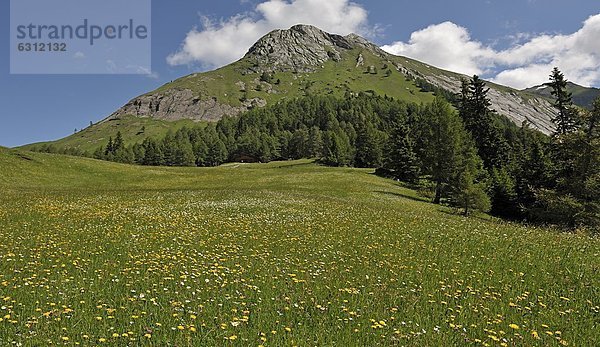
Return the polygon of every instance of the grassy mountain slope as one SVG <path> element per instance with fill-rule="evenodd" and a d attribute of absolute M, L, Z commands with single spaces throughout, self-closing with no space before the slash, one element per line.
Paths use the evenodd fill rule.
<path fill-rule="evenodd" d="M 81 158 L 0 149 L 0 284 L 3 302 L 0 311 L 0 342 L 10 345 L 84 344 L 137 345 L 293 345 L 297 344 L 365 346 L 386 345 L 444 346 L 485 343 L 496 346 L 504 338 L 508 345 L 596 345 L 600 240 L 501 222 L 487 218 L 465 218 L 422 200 L 415 192 L 371 174 L 370 170 L 320 167 L 308 161 L 224 166 L 210 169 L 135 167 Z"/>
<path fill-rule="evenodd" d="M 342 98 L 346 92 L 374 92 L 379 95 L 385 95 L 406 101 L 419 103 L 432 101 L 434 97 L 432 93 L 423 91 L 391 66 L 389 62 L 371 53 L 356 49 L 345 53 L 343 60 L 339 62 L 329 61 L 324 63 L 322 68 L 313 73 L 275 72 L 271 74 L 271 84 L 260 80 L 261 74 L 245 72 L 252 66 L 250 62 L 243 60 L 213 71 L 186 76 L 167 84 L 145 96 L 160 95 L 166 92 L 189 90 L 205 99 L 213 99 L 218 102 L 236 107 L 242 107 L 242 100 L 259 100 L 268 104 L 309 94 L 331 94 Z M 114 137 L 117 131 L 121 131 L 127 144 L 143 141 L 145 137 L 161 137 L 170 129 L 175 130 L 183 126 L 195 125 L 199 120 L 185 118 L 172 120 L 134 116 L 126 113 L 110 117 L 77 133 L 59 140 L 22 146 L 21 149 L 34 149 L 46 144 L 52 144 L 59 148 L 74 148 L 92 152 L 101 145 L 106 145 L 109 137 Z M 361 53 L 364 58 L 364 65 L 357 67 L 356 57 Z M 376 73 L 366 73 L 370 66 L 376 67 Z M 386 75 L 386 69 L 392 69 L 390 76 Z M 141 127 L 145 127 L 146 131 L 141 133 Z M 388 68 L 382 69 L 387 64 Z"/>
<path fill-rule="evenodd" d="M 191 74 L 164 85 L 156 90 L 133 99 L 102 122 L 82 132 L 58 141 L 57 146 L 88 149 L 106 142 L 109 136 L 114 136 L 115 128 L 105 126 L 111 119 L 136 117 L 146 119 L 169 121 L 193 120 L 198 121 L 215 121 L 225 116 L 236 115 L 254 107 L 261 107 L 283 100 L 310 94 L 329 94 L 341 97 L 348 93 L 370 92 L 416 103 L 432 101 L 434 95 L 430 92 L 435 90 L 453 94 L 460 90 L 461 80 L 469 77 L 433 67 L 415 60 L 386 53 L 373 44 L 355 35 L 341 36 L 326 33 L 312 26 L 299 25 L 286 30 L 276 30 L 261 38 L 241 60 L 213 71 Z M 490 83 L 491 90 L 489 95 L 494 109 L 519 125 L 525 120 L 545 133 L 550 133 L 553 128 L 550 118 L 554 111 L 545 97 Z M 144 136 L 138 136 L 136 129 L 127 130 L 127 141 L 139 141 Z M 151 127 L 166 128 L 171 123 L 154 123 L 149 120 L 148 136 L 152 135 Z M 174 122 L 173 127 L 181 126 Z"/>
<path fill-rule="evenodd" d="M 142 142 L 146 137 L 161 138 L 170 130 L 175 131 L 180 128 L 186 126 L 194 126 L 200 123 L 189 119 L 185 119 L 174 121 L 168 121 L 150 118 L 144 118 L 124 115 L 119 117 L 111 118 L 81 130 L 74 134 L 56 141 L 43 142 L 26 145 L 21 147 L 21 149 L 30 150 L 38 150 L 42 148 L 46 145 L 52 145 L 58 148 L 74 148 L 91 153 L 99 147 L 106 145 L 110 137 L 114 138 L 116 134 L 120 131 L 126 145 Z"/>
<path fill-rule="evenodd" d="M 321 68 L 314 72 L 300 72 L 278 71 L 271 74 L 271 84 L 260 80 L 260 74 L 245 72 L 252 66 L 251 62 L 243 59 L 225 67 L 209 72 L 187 76 L 172 82 L 148 94 L 160 94 L 173 89 L 189 89 L 200 95 L 209 95 L 222 102 L 236 106 L 241 106 L 244 96 L 248 99 L 261 98 L 271 104 L 283 99 L 297 97 L 312 93 L 317 94 L 325 93 L 341 97 L 346 91 L 357 92 L 373 91 L 380 95 L 387 95 L 395 98 L 419 103 L 433 100 L 433 94 L 423 92 L 402 74 L 394 70 L 390 76 L 386 76 L 384 66 L 388 61 L 377 56 L 371 52 L 359 49 L 355 49 L 344 52 L 341 62 L 330 61 L 324 63 Z M 357 67 L 356 59 L 361 53 L 365 63 Z M 377 69 L 375 73 L 367 73 L 368 66 L 373 66 Z M 387 67 L 393 70 L 392 66 Z"/>
<path fill-rule="evenodd" d="M 581 86 L 571 82 L 568 82 L 567 86 L 567 90 L 572 94 L 573 101 L 575 105 L 586 108 L 591 108 L 593 102 L 596 98 L 600 97 L 600 89 L 596 88 L 589 88 Z M 553 98 L 551 94 L 551 88 L 545 85 L 541 85 L 525 89 L 524 91 L 532 94 L 541 96 L 546 97 L 550 99 Z"/>

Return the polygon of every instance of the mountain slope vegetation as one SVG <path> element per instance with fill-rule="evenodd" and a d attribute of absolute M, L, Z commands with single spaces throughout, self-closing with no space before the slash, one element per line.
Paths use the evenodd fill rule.
<path fill-rule="evenodd" d="M 326 33 L 314 27 L 306 25 L 298 25 L 286 30 L 277 30 L 266 35 L 257 42 L 241 60 L 213 71 L 192 74 L 168 83 L 153 91 L 135 98 L 97 125 L 95 130 L 72 135 L 54 143 L 61 148 L 70 148 L 74 151 L 85 151 L 91 149 L 88 144 L 106 141 L 109 136 L 102 125 L 113 119 L 123 119 L 129 116 L 168 121 L 188 120 L 213 122 L 225 116 L 234 116 L 253 108 L 262 107 L 298 97 L 313 95 L 329 95 L 340 97 L 350 94 L 366 93 L 387 96 L 403 101 L 419 103 L 432 101 L 435 94 L 451 98 L 460 91 L 461 80 L 469 77 L 433 67 L 415 60 L 386 53 L 373 44 L 356 35 L 341 36 Z M 534 128 L 548 134 L 552 132 L 553 126 L 550 120 L 553 110 L 546 98 L 488 82 L 493 109 L 520 126 L 525 120 Z M 149 122 L 146 128 L 152 134 L 151 128 L 163 128 L 165 123 Z M 123 134 L 126 140 L 142 141 L 124 129 Z"/>

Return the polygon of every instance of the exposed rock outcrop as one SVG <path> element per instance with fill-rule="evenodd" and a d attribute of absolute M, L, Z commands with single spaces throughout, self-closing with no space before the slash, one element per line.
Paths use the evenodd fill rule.
<path fill-rule="evenodd" d="M 338 61 L 342 60 L 342 51 L 354 48 L 354 42 L 346 37 L 327 33 L 313 26 L 307 25 L 296 25 L 287 30 L 275 30 L 264 36 L 250 48 L 245 58 L 253 62 L 255 71 L 281 71 L 312 72 L 318 67 L 329 60 Z"/>
<path fill-rule="evenodd" d="M 159 94 L 143 95 L 132 100 L 108 117 L 109 119 L 124 115 L 132 115 L 142 117 L 150 117 L 165 120 L 194 119 L 192 120 L 216 121 L 220 119 L 224 116 L 232 116 L 248 109 L 247 107 L 235 107 L 225 104 L 220 103 L 214 98 L 210 98 L 202 99 L 192 91 L 188 89 L 182 90 L 171 89 Z"/>
<path fill-rule="evenodd" d="M 497 86 L 489 85 L 490 89 L 488 95 L 493 109 L 500 114 L 505 116 L 510 119 L 519 126 L 526 122 L 532 127 L 537 129 L 546 134 L 552 133 L 555 127 L 551 119 L 555 113 L 555 110 L 550 102 L 544 98 L 532 96 L 526 98 L 516 90 L 512 90 L 505 88 L 497 88 Z M 413 71 L 399 64 L 395 64 L 396 70 L 411 78 L 421 78 L 431 84 L 454 93 L 459 93 L 461 88 L 461 78 L 467 79 L 470 77 L 453 74 L 430 74 L 426 75 L 418 72 Z"/>

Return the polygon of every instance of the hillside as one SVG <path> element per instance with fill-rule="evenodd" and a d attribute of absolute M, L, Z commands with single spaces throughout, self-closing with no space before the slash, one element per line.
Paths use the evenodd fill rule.
<path fill-rule="evenodd" d="M 594 100 L 600 96 L 600 89 L 596 88 L 589 88 L 581 86 L 571 82 L 568 82 L 567 87 L 568 92 L 572 93 L 573 103 L 578 106 L 590 109 Z M 551 92 L 551 88 L 545 85 L 539 85 L 524 90 L 524 92 L 548 98 L 552 98 Z"/>
<path fill-rule="evenodd" d="M 370 170 L 320 167 L 308 161 L 242 165 L 236 164 L 207 169 L 128 166 L 82 158 L 0 149 L 0 285 L 3 303 L 0 312 L 0 344 L 32 346 L 53 344 L 168 345 L 292 345 L 304 343 L 322 346 L 347 345 L 373 346 L 378 345 L 445 346 L 484 343 L 490 345 L 596 345 L 600 246 L 599 239 L 502 222 L 485 216 L 466 218 L 423 200 L 416 192 L 372 175 Z"/>
<path fill-rule="evenodd" d="M 215 121 L 225 116 L 237 115 L 246 110 L 309 94 L 324 94 L 342 97 L 347 93 L 365 92 L 388 96 L 410 102 L 427 102 L 433 99 L 433 91 L 455 93 L 459 91 L 461 80 L 468 77 L 433 67 L 415 60 L 386 53 L 375 45 L 356 35 L 340 36 L 327 33 L 309 25 L 298 25 L 286 30 L 276 30 L 264 36 L 238 61 L 213 71 L 192 74 L 168 83 L 153 91 L 135 98 L 98 124 L 94 132 L 89 129 L 56 142 L 63 147 L 73 147 L 87 150 L 94 144 L 106 142 L 109 136 L 115 136 L 102 125 L 116 118 L 121 119 L 128 116 L 165 121 L 189 120 L 200 121 Z M 487 83 L 491 88 L 489 95 L 495 110 L 519 125 L 526 120 L 534 127 L 549 134 L 553 128 L 550 118 L 554 111 L 546 98 L 491 83 Z M 155 125 L 161 129 L 166 124 L 150 122 L 146 127 L 149 132 Z M 127 131 L 126 140 L 136 141 L 135 132 Z"/>
<path fill-rule="evenodd" d="M 59 140 L 29 144 L 21 147 L 21 149 L 38 151 L 47 146 L 53 146 L 56 148 L 75 148 L 84 152 L 92 153 L 101 146 L 105 146 L 110 137 L 114 137 L 120 130 L 125 144 L 130 145 L 136 143 L 141 143 L 146 137 L 161 138 L 170 130 L 175 131 L 185 126 L 193 126 L 204 123 L 203 122 L 187 119 L 168 121 L 159 119 L 138 117 L 129 115 L 124 115 L 110 118 L 81 130 L 74 134 Z"/>

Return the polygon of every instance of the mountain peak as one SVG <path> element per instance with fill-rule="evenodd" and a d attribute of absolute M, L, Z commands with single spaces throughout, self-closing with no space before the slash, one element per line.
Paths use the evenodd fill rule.
<path fill-rule="evenodd" d="M 344 36 L 328 33 L 312 25 L 299 24 L 285 30 L 274 30 L 264 36 L 251 47 L 245 57 L 254 63 L 254 71 L 287 71 L 310 72 L 319 67 L 329 60 L 340 61 L 343 53 L 359 46 L 367 47 L 368 41 L 354 34 Z"/>

